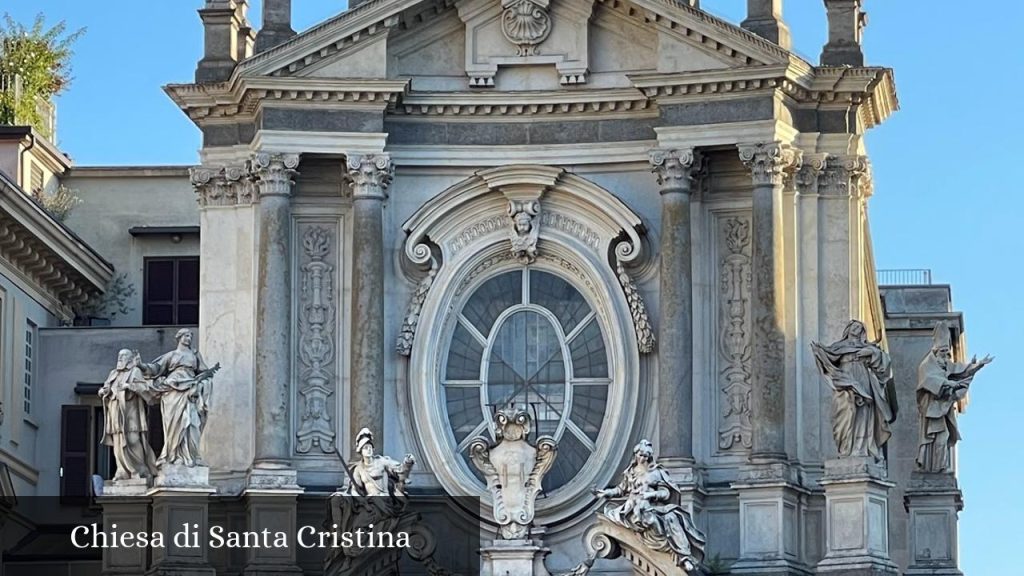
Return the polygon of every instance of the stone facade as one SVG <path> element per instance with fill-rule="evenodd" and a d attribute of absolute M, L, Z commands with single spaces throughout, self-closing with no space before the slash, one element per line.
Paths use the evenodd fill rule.
<path fill-rule="evenodd" d="M 859 2 L 828 2 L 830 39 L 820 67 L 791 54 L 779 0 L 751 1 L 750 17 L 737 27 L 688 4 L 648 0 L 494 1 L 370 0 L 297 36 L 291 29 L 288 1 L 264 2 L 268 28 L 253 37 L 242 0 L 209 0 L 202 11 L 207 47 L 193 83 L 167 85 L 168 94 L 203 132 L 202 162 L 188 173 L 151 173 L 144 181 L 177 191 L 164 216 L 144 219 L 147 226 L 197 226 L 179 245 L 200 257 L 198 348 L 223 366 L 215 384 L 221 389 L 205 437 L 213 499 L 241 497 L 253 507 L 239 522 L 256 525 L 261 494 L 285 494 L 293 503 L 267 513 L 293 524 L 305 495 L 331 491 L 346 482 L 345 460 L 360 428 L 369 427 L 383 452 L 415 455 L 410 485 L 418 494 L 487 495 L 464 455 L 472 438 L 487 433 L 494 409 L 532 399 L 501 392 L 499 356 L 514 370 L 516 346 L 503 347 L 518 322 L 533 323 L 526 347 L 546 345 L 563 370 L 537 386 L 538 426 L 558 442 L 559 456 L 535 512 L 552 572 L 569 570 L 586 555 L 582 538 L 598 508 L 589 488 L 614 484 L 631 445 L 647 437 L 679 485 L 681 503 L 707 538 L 705 562 L 720 574 L 854 573 L 829 550 L 861 548 L 884 570 L 914 564 L 903 503 L 916 445 L 917 415 L 904 407 L 888 447 L 888 475 L 866 471 L 859 487 L 838 482 L 826 464 L 837 455 L 830 431 L 831 399 L 809 349 L 812 341 L 833 342 L 854 317 L 891 352 L 900 406 L 913 407 L 914 373 L 931 327 L 921 314 L 958 318 L 932 289 L 878 288 L 866 209 L 873 190 L 864 134 L 898 108 L 891 69 L 861 66 Z M 845 498 L 863 499 L 870 529 L 863 545 L 844 542 L 831 521 Z M 103 201 L 69 221 L 92 244 L 108 242 L 87 220 Z M 319 569 L 293 557 L 265 560 L 285 572 Z M 96 169 L 77 176 L 86 188 L 116 176 Z M 106 249 L 130 269 L 138 255 L 112 243 Z M 189 182 L 197 203 L 180 203 Z M 496 526 L 485 497 L 484 519 Z M 218 557 L 217 567 L 241 568 Z"/>

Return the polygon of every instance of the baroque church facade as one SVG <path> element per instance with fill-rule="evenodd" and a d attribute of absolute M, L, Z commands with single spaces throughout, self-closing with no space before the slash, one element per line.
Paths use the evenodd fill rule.
<path fill-rule="evenodd" d="M 874 189 L 864 135 L 898 109 L 892 69 L 865 65 L 860 43 L 864 19 L 859 0 L 825 0 L 829 38 L 817 64 L 793 54 L 779 0 L 748 0 L 748 19 L 732 24 L 701 10 L 696 0 L 368 0 L 302 33 L 292 31 L 289 0 L 263 0 L 263 29 L 250 28 L 246 0 L 208 0 L 201 11 L 206 47 L 192 83 L 166 85 L 165 91 L 204 135 L 199 164 L 188 173 L 197 200 L 198 239 L 182 228 L 198 257 L 198 350 L 221 366 L 203 452 L 217 495 L 302 494 L 329 491 L 347 482 L 345 467 L 360 429 L 370 428 L 384 453 L 414 455 L 409 493 L 487 496 L 466 452 L 472 439 L 493 430 L 495 411 L 512 406 L 529 411 L 539 434 L 554 436 L 560 452 L 535 508 L 552 572 L 569 570 L 585 555 L 580 539 L 598 507 L 591 489 L 614 484 L 638 440 L 650 438 L 661 462 L 680 485 L 682 502 L 706 537 L 713 573 L 808 574 L 847 536 L 881 563 L 863 569 L 907 569 L 922 559 L 909 543 L 910 520 L 902 502 L 916 448 L 915 371 L 935 321 L 952 318 L 957 338 L 962 324 L 949 305 L 948 287 L 878 287 L 866 207 Z M 866 524 L 887 526 L 882 542 L 869 527 L 841 536 L 828 521 L 822 477 L 836 450 L 831 431 L 831 398 L 809 344 L 836 341 L 852 318 L 891 350 L 907 423 L 889 444 L 888 496 Z M 955 566 L 955 539 L 944 552 Z"/>

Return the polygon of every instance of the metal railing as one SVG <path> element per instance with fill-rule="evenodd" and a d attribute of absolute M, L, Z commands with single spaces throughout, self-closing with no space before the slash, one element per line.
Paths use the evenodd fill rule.
<path fill-rule="evenodd" d="M 37 130 L 52 141 L 56 134 L 56 108 L 53 103 L 43 98 L 35 97 L 35 110 L 38 120 L 33 125 Z M 21 78 L 17 75 L 0 75 L 0 92 L 10 92 L 13 96 L 8 102 L 15 102 L 20 99 L 22 91 Z M 2 121 L 16 125 L 29 124 L 29 119 L 14 116 L 1 119 Z M 8 113 L 13 114 L 13 109 Z"/>
<path fill-rule="evenodd" d="M 928 285 L 932 284 L 932 273 L 930 269 L 881 269 L 877 271 L 877 280 L 879 285 Z"/>

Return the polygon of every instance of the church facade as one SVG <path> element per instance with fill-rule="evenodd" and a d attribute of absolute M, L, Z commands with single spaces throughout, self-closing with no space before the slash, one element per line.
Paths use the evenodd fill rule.
<path fill-rule="evenodd" d="M 591 489 L 614 485 L 638 441 L 649 438 L 661 462 L 680 486 L 681 502 L 708 540 L 706 569 L 715 574 L 814 574 L 826 556 L 849 548 L 872 560 L 858 569 L 903 572 L 926 559 L 911 543 L 912 520 L 902 504 L 917 446 L 916 369 L 935 322 L 951 319 L 957 338 L 963 328 L 944 287 L 878 287 L 866 207 L 874 189 L 864 135 L 898 109 L 892 69 L 865 65 L 859 42 L 865 20 L 858 0 L 827 0 L 829 39 L 817 64 L 793 54 L 778 0 L 751 0 L 745 22 L 727 23 L 691 3 L 665 0 L 368 0 L 300 34 L 290 27 L 290 0 L 264 0 L 262 30 L 250 28 L 245 0 L 208 0 L 201 13 L 206 47 L 192 83 L 166 85 L 165 92 L 204 133 L 200 164 L 189 172 L 199 215 L 173 204 L 198 263 L 198 350 L 220 364 L 203 453 L 217 497 L 327 493 L 348 482 L 345 469 L 360 430 L 369 427 L 385 454 L 413 454 L 409 494 L 480 496 L 488 518 L 487 492 L 466 451 L 474 438 L 493 433 L 496 411 L 511 407 L 528 411 L 538 434 L 554 437 L 559 453 L 537 502 L 534 525 L 541 529 L 551 573 L 572 569 L 587 553 L 581 539 L 598 507 Z M 868 489 L 862 531 L 839 532 L 821 481 L 837 452 L 832 433 L 832 399 L 809 345 L 838 340 L 851 318 L 862 321 L 869 339 L 891 350 L 901 408 L 888 449 L 887 499 Z M 956 540 L 943 553 L 955 571 Z M 629 573 L 629 564 L 609 564 L 610 573 Z M 113 367 L 117 349 L 103 358 Z"/>

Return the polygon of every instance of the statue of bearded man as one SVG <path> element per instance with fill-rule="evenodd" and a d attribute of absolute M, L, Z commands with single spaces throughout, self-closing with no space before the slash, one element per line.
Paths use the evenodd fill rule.
<path fill-rule="evenodd" d="M 139 367 L 140 360 L 138 354 L 124 348 L 118 352 L 117 366 L 109 375 L 98 393 L 103 402 L 105 427 L 102 443 L 112 447 L 116 463 L 115 481 L 150 477 L 155 474 L 156 465 L 152 449 L 148 441 L 147 403 L 151 400 L 147 383 Z"/>

